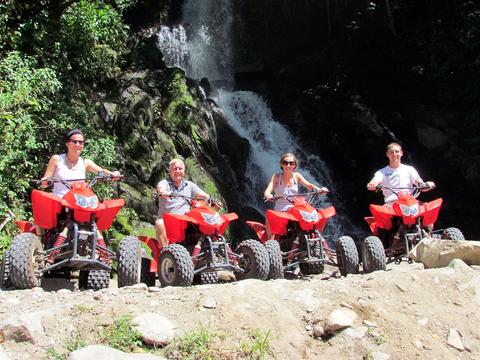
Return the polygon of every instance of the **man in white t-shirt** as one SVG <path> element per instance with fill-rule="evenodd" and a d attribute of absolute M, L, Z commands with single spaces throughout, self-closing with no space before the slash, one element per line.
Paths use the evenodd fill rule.
<path fill-rule="evenodd" d="M 400 159 L 403 155 L 402 147 L 398 143 L 392 142 L 387 147 L 386 155 L 389 160 L 389 165 L 376 172 L 374 176 L 367 185 L 367 189 L 372 191 L 376 190 L 378 185 L 382 185 L 383 187 L 398 188 L 405 188 L 405 192 L 414 185 L 418 185 L 424 183 L 417 171 L 414 167 L 402 164 Z M 391 191 L 384 188 L 382 190 L 386 204 L 390 204 L 397 199 L 397 195 Z M 434 182 L 428 180 L 425 184 L 429 190 L 435 187 Z"/>

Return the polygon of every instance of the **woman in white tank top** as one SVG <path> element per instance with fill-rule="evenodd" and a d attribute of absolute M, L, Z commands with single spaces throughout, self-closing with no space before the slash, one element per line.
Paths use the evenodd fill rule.
<path fill-rule="evenodd" d="M 329 190 L 324 187 L 320 188 L 306 180 L 300 172 L 295 172 L 298 162 L 294 154 L 290 153 L 284 153 L 280 159 L 280 166 L 283 172 L 273 175 L 264 193 L 264 198 L 267 200 L 273 199 L 274 195 L 271 193 L 274 192 L 275 196 L 287 196 L 295 195 L 299 193 L 299 184 L 302 185 L 309 190 L 314 190 L 327 193 Z M 288 211 L 289 208 L 293 206 L 287 199 L 278 199 L 275 203 L 275 210 L 282 211 Z M 271 237 L 268 223 L 266 223 L 267 231 L 270 239 Z"/>
<path fill-rule="evenodd" d="M 87 172 L 96 174 L 100 171 L 103 171 L 107 175 L 120 176 L 120 172 L 116 171 L 111 171 L 102 168 L 89 159 L 83 159 L 80 155 L 84 148 L 85 139 L 81 130 L 77 129 L 73 129 L 66 134 L 65 140 L 66 142 L 67 152 L 59 155 L 53 155 L 50 159 L 43 178 L 42 187 L 48 187 L 47 178 L 52 177 L 64 180 L 84 180 Z M 68 191 L 68 188 L 64 185 L 60 183 L 54 183 L 53 193 L 62 198 Z"/>

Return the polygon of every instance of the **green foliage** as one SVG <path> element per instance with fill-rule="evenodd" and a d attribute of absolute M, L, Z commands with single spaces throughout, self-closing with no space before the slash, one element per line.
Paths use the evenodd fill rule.
<path fill-rule="evenodd" d="M 178 69 L 174 69 L 167 81 L 168 85 L 169 102 L 166 110 L 166 117 L 169 122 L 183 130 L 187 130 L 189 124 L 193 121 L 191 112 L 194 107 L 195 109 L 195 103 L 186 83 L 184 73 Z"/>
<path fill-rule="evenodd" d="M 264 332 L 258 329 L 254 329 L 249 332 L 249 341 L 241 341 L 240 347 L 243 355 L 250 359 L 264 359 L 268 357 L 277 357 L 270 343 L 270 330 Z"/>
<path fill-rule="evenodd" d="M 75 73 L 82 78 L 90 80 L 97 79 L 99 75 L 108 78 L 112 77 L 120 70 L 117 66 L 121 56 L 126 50 L 125 44 L 129 28 L 124 24 L 120 13 L 113 7 L 102 1 L 92 1 L 82 0 L 68 8 L 62 18 L 61 49 L 67 56 L 68 64 Z M 117 5 L 123 9 L 131 5 L 132 1 L 119 1 Z"/>
<path fill-rule="evenodd" d="M 72 352 L 76 350 L 84 347 L 88 345 L 87 343 L 79 332 L 76 332 L 74 336 L 69 339 L 66 340 L 64 344 L 65 349 L 69 350 L 68 351 L 68 352 Z"/>
<path fill-rule="evenodd" d="M 5 214 L 8 208 L 17 213 L 22 213 L 24 209 L 23 202 L 25 198 L 19 197 L 18 194 L 25 194 L 29 188 L 29 178 L 31 178 L 32 168 L 36 167 L 42 151 L 48 147 L 48 141 L 43 135 L 45 128 L 49 125 L 47 121 L 43 120 L 53 104 L 51 98 L 63 87 L 51 69 L 38 67 L 35 60 L 18 52 L 10 52 L 6 57 L 0 60 L 0 152 L 2 156 L 0 160 L 0 214 Z"/>
<path fill-rule="evenodd" d="M 109 346 L 116 349 L 126 352 L 131 352 L 137 347 L 142 346 L 141 336 L 139 332 L 134 328 L 131 322 L 131 318 L 128 316 L 122 316 L 104 330 L 102 334 L 102 341 Z"/>
<path fill-rule="evenodd" d="M 60 352 L 53 348 L 47 348 L 46 350 L 48 358 L 48 359 L 55 360 L 64 360 L 66 359 L 66 355 L 60 353 Z"/>
<path fill-rule="evenodd" d="M 208 328 L 202 325 L 201 325 L 199 329 L 190 331 L 180 337 L 175 339 L 172 344 L 167 346 L 166 351 L 166 356 L 175 358 L 192 360 L 197 359 L 212 360 L 217 358 L 217 353 L 213 346 L 217 334 L 213 332 Z"/>

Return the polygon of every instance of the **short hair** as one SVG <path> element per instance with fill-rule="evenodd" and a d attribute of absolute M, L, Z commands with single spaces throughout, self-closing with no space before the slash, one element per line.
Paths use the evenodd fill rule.
<path fill-rule="evenodd" d="M 185 165 L 183 161 L 184 160 L 182 160 L 178 158 L 176 158 L 172 159 L 169 163 L 169 170 L 174 164 L 178 163 L 182 164 L 185 169 Z"/>
<path fill-rule="evenodd" d="M 70 140 L 71 137 L 76 134 L 80 134 L 80 135 L 84 136 L 83 131 L 77 128 L 76 129 L 72 129 L 68 131 L 65 135 L 65 139 L 66 141 Z"/>
<path fill-rule="evenodd" d="M 398 143 L 396 142 L 392 142 L 388 144 L 386 149 L 387 153 L 390 149 L 391 150 L 392 147 L 396 146 L 400 147 L 401 151 L 402 150 L 402 146 Z"/>

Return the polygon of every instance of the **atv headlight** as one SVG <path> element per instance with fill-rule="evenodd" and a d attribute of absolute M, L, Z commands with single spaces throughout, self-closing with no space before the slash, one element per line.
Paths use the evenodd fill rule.
<path fill-rule="evenodd" d="M 220 225 L 222 222 L 222 220 L 219 214 L 217 212 L 213 214 L 202 213 L 202 217 L 204 218 L 205 222 L 211 225 Z"/>
<path fill-rule="evenodd" d="M 414 216 L 418 215 L 419 211 L 418 203 L 410 206 L 408 206 L 400 204 L 400 209 L 403 215 L 406 216 Z"/>
<path fill-rule="evenodd" d="M 98 196 L 86 197 L 78 194 L 74 194 L 75 199 L 77 205 L 83 208 L 89 208 L 94 209 L 98 207 Z"/>
<path fill-rule="evenodd" d="M 301 211 L 300 212 L 300 213 L 303 219 L 304 220 L 308 222 L 314 222 L 314 223 L 318 222 L 319 218 L 318 212 L 315 210 L 311 211 L 313 212 Z"/>

